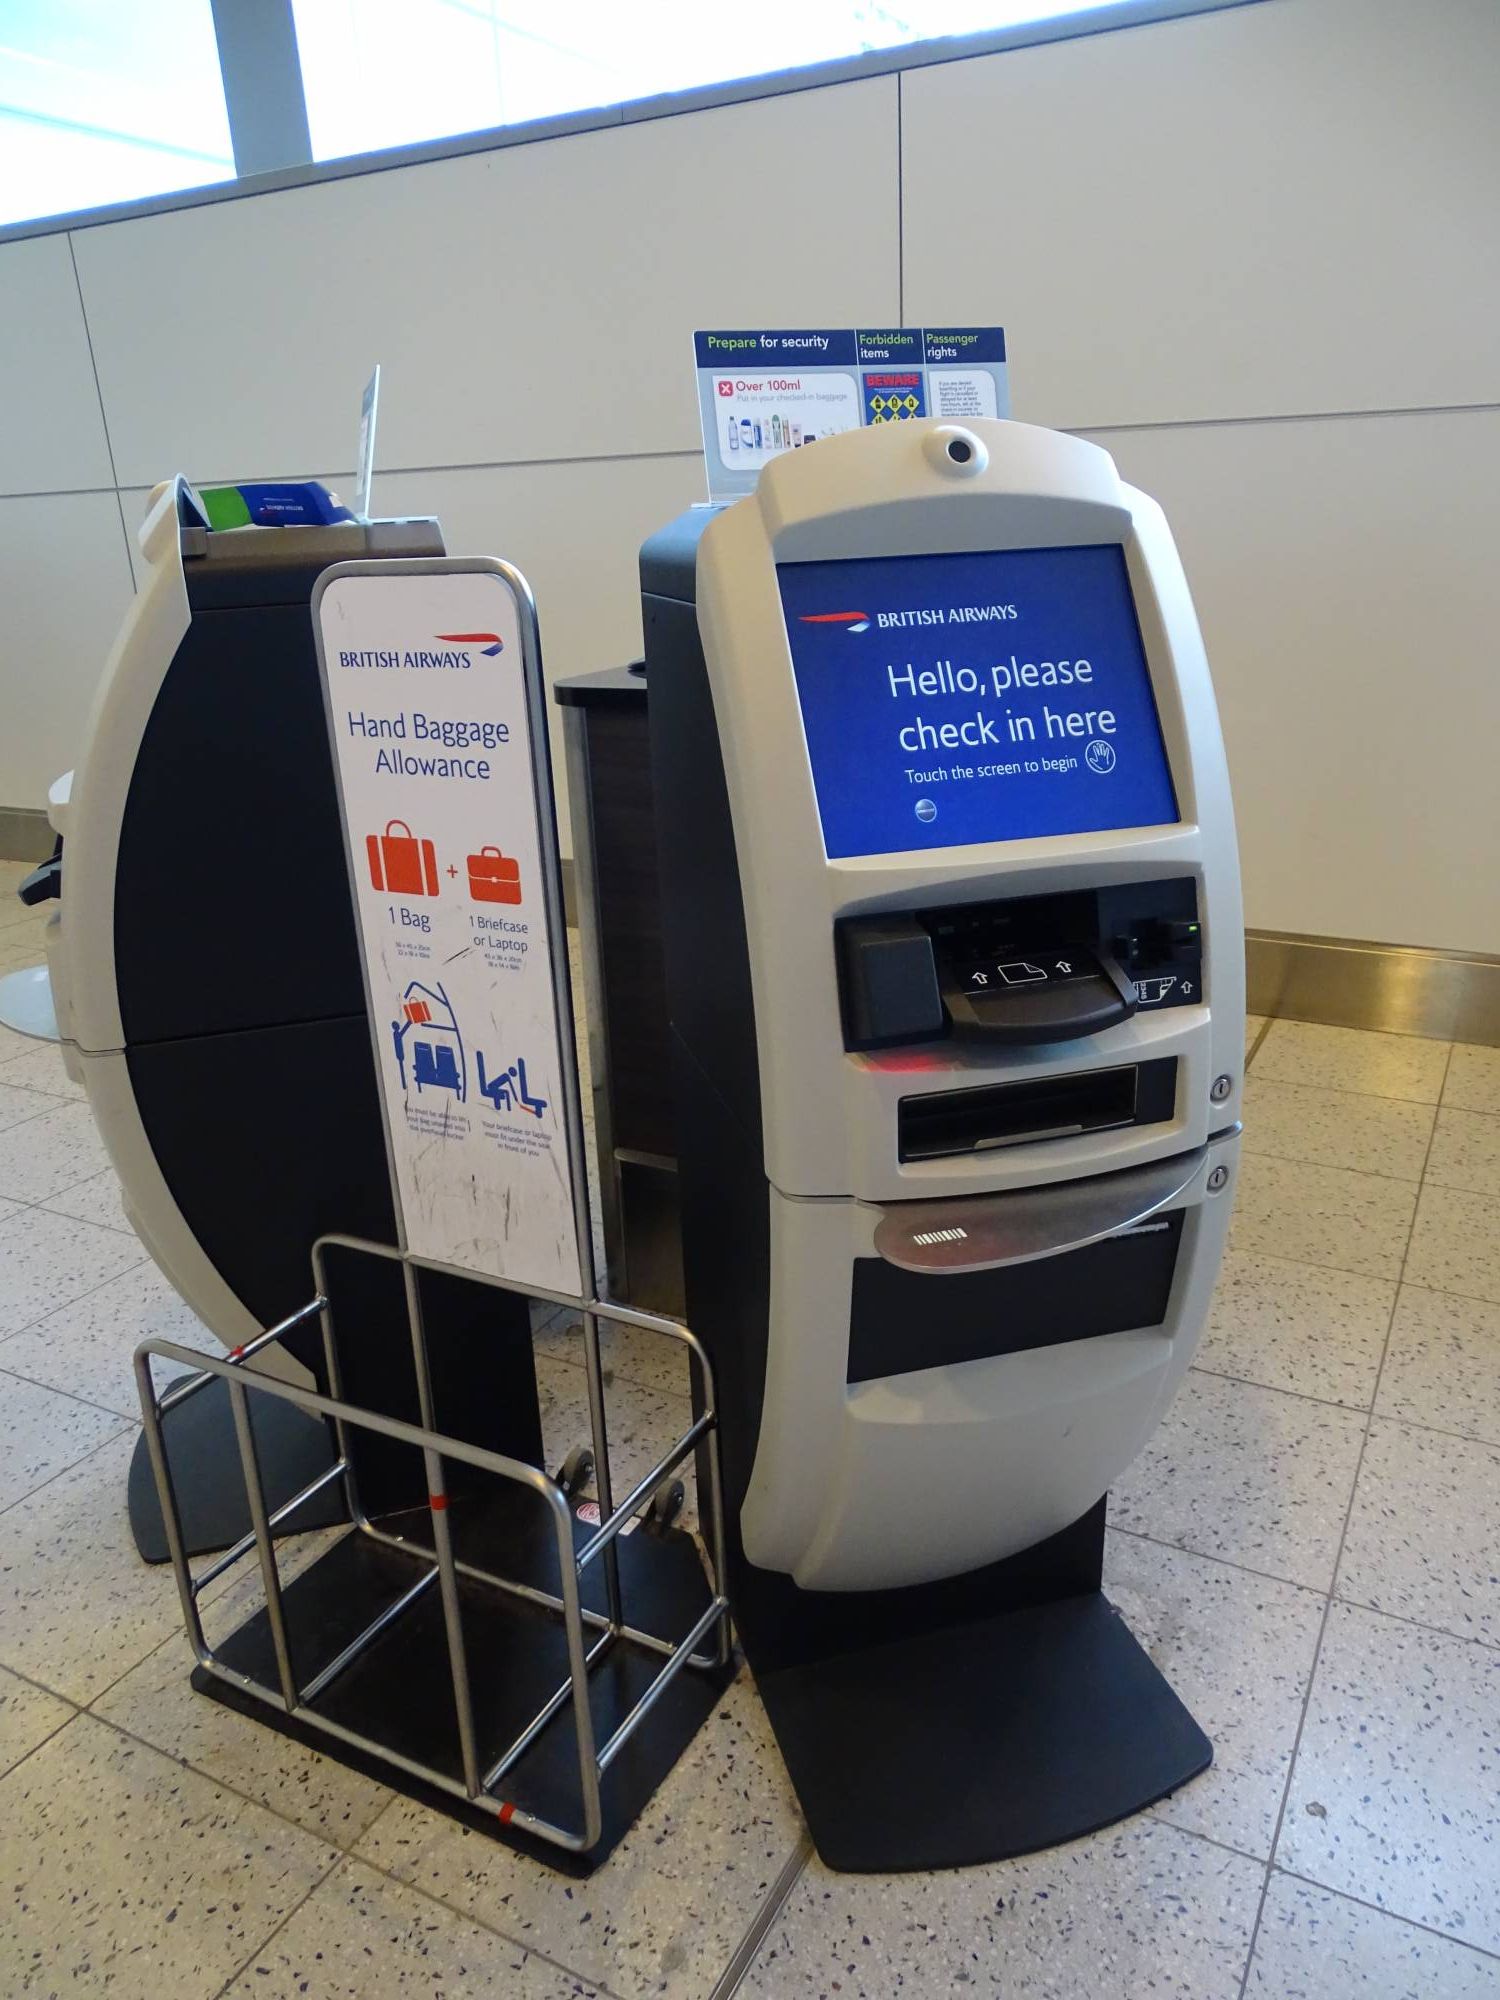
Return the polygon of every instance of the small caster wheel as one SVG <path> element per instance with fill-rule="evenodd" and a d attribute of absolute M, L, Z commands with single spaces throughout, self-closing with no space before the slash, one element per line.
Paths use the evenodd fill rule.
<path fill-rule="evenodd" d="M 556 1481 L 567 1497 L 572 1498 L 586 1486 L 593 1476 L 595 1469 L 595 1458 L 592 1448 L 586 1445 L 577 1445 L 570 1450 L 556 1476 Z"/>
<path fill-rule="evenodd" d="M 668 1479 L 657 1489 L 643 1518 L 643 1526 L 656 1535 L 664 1534 L 675 1525 L 685 1506 L 685 1485 L 680 1479 Z"/>

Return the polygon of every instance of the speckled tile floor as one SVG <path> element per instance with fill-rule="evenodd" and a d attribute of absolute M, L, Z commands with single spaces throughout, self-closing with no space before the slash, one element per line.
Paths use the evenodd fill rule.
<path fill-rule="evenodd" d="M 957 1991 L 1088 2000 L 1500 2000 L 1500 1232 L 1500 1052 L 1282 1022 L 1251 1024 L 1245 1184 L 1211 1322 L 1182 1396 L 1115 1496 L 1107 1559 L 1109 1592 L 1216 1741 L 1212 1771 L 1135 1821 L 1025 1862 L 934 1877 L 835 1877 L 810 1854 L 754 1689 L 743 1675 L 613 1860 L 588 1884 L 572 1884 L 192 1694 L 169 1578 L 136 1562 L 124 1521 L 124 1474 L 136 1431 L 127 1357 L 145 1332 L 212 1344 L 143 1256 L 78 1097 L 46 1052 L 0 1029 L 0 1675 L 0 1996 L 105 1995 L 146 2000 L 566 2000 L 728 2000 L 946 2000 Z M 619 1477 L 685 1418 L 685 1381 L 648 1340 L 616 1328 L 606 1348 L 621 1413 Z M 544 1400 L 565 1446 L 580 1420 L 582 1374 L 555 1330 L 544 1339 Z M 0 971 L 36 956 L 40 928 L 3 894 L 21 869 L 0 862 Z"/>

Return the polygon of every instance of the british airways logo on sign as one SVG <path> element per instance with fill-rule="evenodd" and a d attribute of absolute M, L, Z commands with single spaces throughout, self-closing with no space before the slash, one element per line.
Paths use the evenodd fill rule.
<path fill-rule="evenodd" d="M 469 648 L 478 648 L 484 657 L 494 658 L 503 651 L 502 637 L 494 632 L 434 633 L 435 638 L 446 643 L 443 651 L 384 649 L 346 650 L 339 653 L 339 665 L 346 669 L 436 669 L 467 672 L 472 670 L 473 656 Z"/>
<path fill-rule="evenodd" d="M 485 657 L 496 657 L 503 649 L 503 640 L 494 632 L 470 632 L 466 633 L 442 633 L 433 635 L 444 641 L 457 644 L 478 646 Z"/>
<path fill-rule="evenodd" d="M 861 633 L 869 629 L 870 619 L 865 611 L 839 611 L 814 614 L 805 614 L 800 617 L 799 622 L 817 625 L 831 625 L 840 626 L 850 633 Z"/>

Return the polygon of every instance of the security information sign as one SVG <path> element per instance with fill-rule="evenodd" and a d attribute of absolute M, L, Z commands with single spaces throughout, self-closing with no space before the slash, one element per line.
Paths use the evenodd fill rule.
<path fill-rule="evenodd" d="M 1009 417 L 1005 332 L 999 327 L 699 331 L 693 338 L 710 500 L 730 500 L 754 491 L 760 469 L 773 458 L 847 430 L 929 416 L 956 420 Z"/>
<path fill-rule="evenodd" d="M 582 1280 L 570 1134 L 575 1133 L 573 1065 L 563 1063 L 565 960 L 534 614 L 524 580 L 496 562 L 416 562 L 337 565 L 319 583 L 314 611 L 395 1190 L 407 1249 L 446 1265 L 577 1296 Z"/>

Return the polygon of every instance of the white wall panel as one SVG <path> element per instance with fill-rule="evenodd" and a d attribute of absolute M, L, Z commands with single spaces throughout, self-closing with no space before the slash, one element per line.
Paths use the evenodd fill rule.
<path fill-rule="evenodd" d="M 146 564 L 138 539 L 138 531 L 146 515 L 151 488 L 121 489 L 119 496 L 121 516 L 134 589 L 139 590 L 144 579 Z"/>
<path fill-rule="evenodd" d="M 56 235 L 0 245 L 0 493 L 10 494 L 108 487 L 113 479 L 85 328 L 66 235 Z"/>
<path fill-rule="evenodd" d="M 1500 7 L 1495 0 L 1263 0 L 1263 4 L 914 71 L 903 79 L 906 318 L 1002 321 L 1011 333 L 1015 413 L 1035 422 L 1072 426 L 1500 400 L 1500 115 Z"/>
<path fill-rule="evenodd" d="M 392 467 L 482 463 L 692 448 L 698 435 L 690 336 L 697 325 L 852 324 L 897 312 L 896 81 L 887 77 L 121 223 L 79 233 L 77 252 L 121 482 L 148 484 L 176 467 L 204 480 L 352 462 L 360 390 L 373 362 L 383 363 L 380 459 Z"/>
<path fill-rule="evenodd" d="M 1493 547 L 1500 513 L 1500 413 L 1461 413 L 1133 432 L 1101 436 L 1125 477 L 1160 499 L 1172 522 L 1203 623 L 1230 750 L 1250 927 L 1500 953 L 1500 580 Z"/>
<path fill-rule="evenodd" d="M 85 717 L 108 652 L 133 591 L 115 493 L 111 492 L 0 499 L 0 752 L 0 804 L 44 808 L 49 783 L 75 761 Z"/>
<path fill-rule="evenodd" d="M 537 601 L 545 672 L 549 686 L 564 676 L 627 663 L 640 656 L 642 646 L 638 558 L 642 541 L 704 495 L 701 454 L 677 457 L 393 476 L 377 483 L 377 507 L 381 513 L 437 513 L 450 555 L 497 555 L 516 564 L 528 579 Z M 564 852 L 571 851 L 563 767 L 561 715 L 554 706 L 549 717 Z"/>

